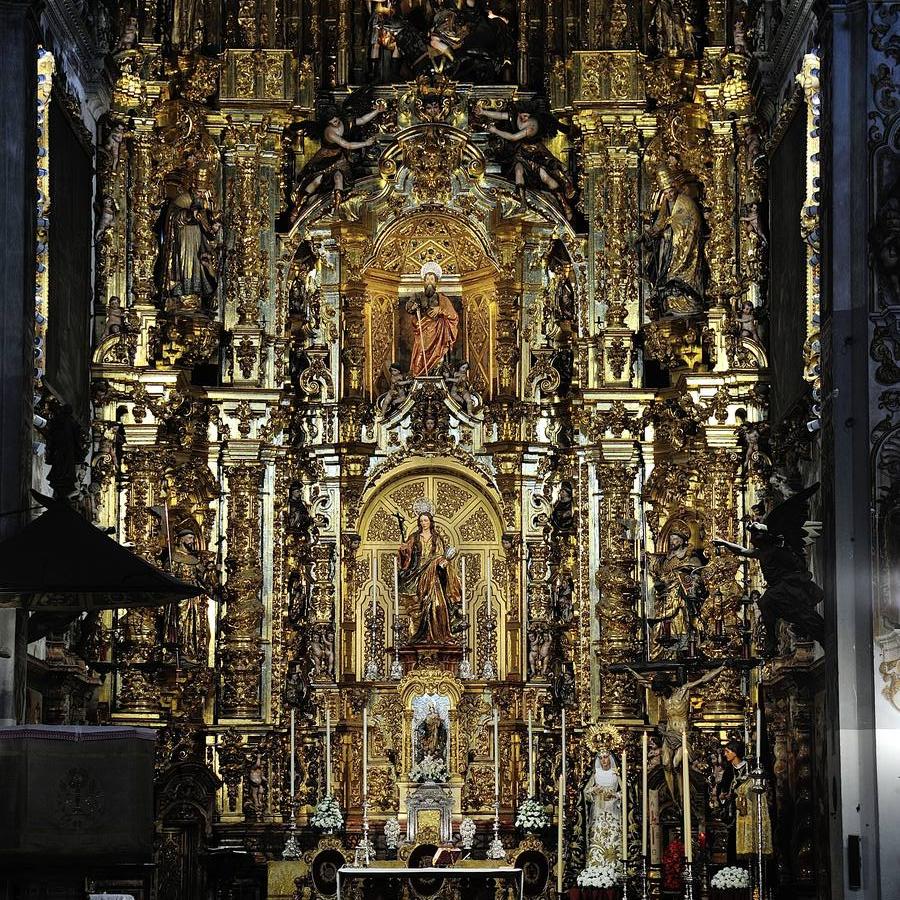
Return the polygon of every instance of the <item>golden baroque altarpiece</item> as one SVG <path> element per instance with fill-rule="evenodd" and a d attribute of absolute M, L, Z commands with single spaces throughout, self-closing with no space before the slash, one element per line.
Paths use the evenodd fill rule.
<path fill-rule="evenodd" d="M 561 709 L 567 712 L 566 885 L 586 864 L 590 844 L 583 794 L 603 733 L 639 760 L 642 732 L 659 719 L 661 703 L 625 666 L 657 664 L 656 678 L 682 678 L 684 658 L 736 659 L 749 647 L 743 598 L 760 576 L 712 546 L 716 537 L 740 543 L 766 466 L 759 444 L 767 363 L 755 316 L 765 278 L 765 241 L 757 218 L 766 173 L 748 80 L 748 58 L 722 3 L 708 6 L 701 47 L 686 12 L 672 8 L 652 48 L 639 43 L 633 5 L 588 3 L 586 23 L 558 16 L 557 2 L 509 4 L 510 64 L 492 81 L 432 37 L 425 70 L 403 55 L 402 12 L 361 13 L 350 2 L 282 4 L 240 2 L 214 53 L 201 39 L 211 14 L 204 4 L 177 2 L 169 33 L 148 3 L 116 51 L 118 78 L 97 179 L 116 214 L 98 238 L 97 304 L 106 313 L 93 363 L 96 517 L 146 557 L 207 588 L 205 595 L 166 612 L 128 609 L 104 622 L 102 654 L 112 671 L 103 688 L 110 721 L 158 726 L 159 895 L 173 896 L 193 878 L 190 832 L 278 860 L 292 815 L 306 846 L 351 857 L 362 830 L 362 710 L 369 712 L 368 812 L 373 834 L 393 815 L 418 842 L 441 837 L 439 817 L 410 824 L 411 780 L 431 700 L 442 720 L 452 834 L 468 816 L 486 841 L 494 817 L 493 758 L 500 750 L 500 834 L 513 855 L 515 811 L 528 792 L 527 722 L 535 728 L 535 796 L 555 804 Z M 719 745 L 731 732 L 744 733 L 752 694 L 748 667 L 726 667 L 693 691 L 691 745 L 697 824 L 723 854 L 727 830 L 703 798 Z M 681 820 L 655 739 L 650 748 L 653 863 Z M 344 834 L 315 840 L 308 820 L 325 791 L 326 717 L 331 741 L 331 788 L 347 820 Z M 425 510 L 445 558 L 435 567 L 417 538 Z M 296 725 L 295 796 L 289 797 L 291 711 Z M 632 815 L 629 842 L 640 844 L 640 828 Z M 296 890 L 320 891 L 311 873 Z M 489 723 L 499 709 L 499 749 Z M 589 31 L 574 51 L 571 32 Z M 366 28 L 388 32 L 369 44 Z"/>

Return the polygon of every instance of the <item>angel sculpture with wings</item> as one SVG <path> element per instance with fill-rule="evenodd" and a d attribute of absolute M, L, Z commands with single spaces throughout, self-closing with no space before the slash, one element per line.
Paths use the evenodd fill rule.
<path fill-rule="evenodd" d="M 567 219 L 571 220 L 574 214 L 575 186 L 565 166 L 544 144 L 544 137 L 553 138 L 561 131 L 565 131 L 565 126 L 550 114 L 543 111 L 535 104 L 516 104 L 507 112 L 484 109 L 479 100 L 475 107 L 475 114 L 480 117 L 509 123 L 508 131 L 490 123 L 485 130 L 513 145 L 513 150 L 506 175 L 514 181 L 522 208 L 526 205 L 525 188 L 550 192 L 560 205 Z"/>
<path fill-rule="evenodd" d="M 823 617 L 815 610 L 824 597 L 824 591 L 813 581 L 805 556 L 805 529 L 808 513 L 808 499 L 820 486 L 816 483 L 781 502 L 765 515 L 762 522 L 754 522 L 749 526 L 750 544 L 749 548 L 721 539 L 714 539 L 713 543 L 740 556 L 758 560 L 767 587 L 758 602 L 765 631 L 764 654 L 768 657 L 776 656 L 778 647 L 777 622 L 782 619 L 795 626 L 803 635 L 824 645 L 825 625 Z"/>
<path fill-rule="evenodd" d="M 318 119 L 296 122 L 286 128 L 285 139 L 288 145 L 295 144 L 305 133 L 322 142 L 321 146 L 306 163 L 296 177 L 289 207 L 283 215 L 279 230 L 288 230 L 296 221 L 307 202 L 323 190 L 332 189 L 335 209 L 342 202 L 351 183 L 352 167 L 352 151 L 364 149 L 375 143 L 375 136 L 362 137 L 359 130 L 378 116 L 385 108 L 383 101 L 372 101 L 370 88 L 350 94 L 340 110 L 335 105 L 322 108 Z"/>

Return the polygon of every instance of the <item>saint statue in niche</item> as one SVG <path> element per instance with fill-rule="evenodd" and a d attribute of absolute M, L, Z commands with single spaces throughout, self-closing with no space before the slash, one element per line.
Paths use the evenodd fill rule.
<path fill-rule="evenodd" d="M 157 289 L 163 297 L 179 298 L 182 306 L 197 306 L 201 301 L 209 305 L 216 292 L 223 236 L 220 218 L 212 207 L 210 193 L 197 187 L 202 180 L 198 172 L 198 162 L 194 153 L 189 153 L 182 166 L 169 173 L 165 180 L 166 199 L 155 226 L 159 247 L 154 276 Z"/>
<path fill-rule="evenodd" d="M 658 555 L 651 568 L 654 579 L 655 606 L 654 611 L 654 635 L 656 644 L 660 647 L 681 651 L 686 649 L 707 592 L 703 577 L 705 562 L 698 551 L 691 546 L 692 537 L 690 526 L 683 519 L 669 522 L 666 553 Z"/>
<path fill-rule="evenodd" d="M 456 632 L 465 630 L 466 625 L 461 612 L 461 586 L 456 565 L 457 552 L 435 525 L 433 504 L 422 497 L 414 505 L 417 527 L 401 544 L 398 551 L 400 600 L 404 611 L 411 615 L 413 631 L 409 644 L 414 645 L 442 645 L 457 646 Z"/>
<path fill-rule="evenodd" d="M 419 271 L 423 281 L 423 291 L 406 301 L 406 311 L 414 317 L 414 334 L 410 373 L 414 377 L 435 375 L 456 343 L 460 322 L 459 314 L 448 296 L 437 289 L 443 273 L 441 267 L 435 262 L 426 262 Z"/>
<path fill-rule="evenodd" d="M 638 245 L 646 248 L 644 259 L 644 274 L 653 286 L 653 299 L 656 306 L 655 315 L 664 318 L 682 318 L 694 316 L 703 312 L 706 277 L 706 263 L 704 245 L 705 225 L 699 201 L 702 188 L 698 181 L 686 173 L 676 173 L 665 166 L 656 173 L 659 189 L 657 214 L 652 225 L 647 228 L 638 240 Z"/>
<path fill-rule="evenodd" d="M 443 718 L 434 701 L 430 701 L 426 713 L 416 727 L 416 763 L 427 757 L 446 762 L 448 730 Z"/>

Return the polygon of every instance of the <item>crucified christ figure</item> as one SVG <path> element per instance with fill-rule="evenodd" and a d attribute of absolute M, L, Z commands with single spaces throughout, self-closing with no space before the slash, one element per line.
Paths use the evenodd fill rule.
<path fill-rule="evenodd" d="M 661 688 L 654 689 L 652 680 L 629 668 L 628 670 L 643 687 L 652 689 L 659 699 L 659 719 L 657 727 L 662 739 L 661 760 L 667 787 L 674 803 L 681 804 L 680 789 L 681 781 L 678 775 L 682 757 L 682 734 L 689 727 L 691 691 L 717 677 L 725 669 L 724 665 L 676 688 L 668 684 Z"/>

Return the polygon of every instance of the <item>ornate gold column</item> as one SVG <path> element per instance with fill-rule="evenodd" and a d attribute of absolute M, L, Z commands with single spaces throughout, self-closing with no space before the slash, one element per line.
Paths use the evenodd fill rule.
<path fill-rule="evenodd" d="M 332 228 L 340 253 L 341 320 L 342 324 L 341 347 L 342 376 L 341 381 L 341 398 L 362 398 L 365 388 L 364 376 L 365 366 L 365 286 L 362 269 L 370 247 L 369 235 L 364 227 L 355 223 L 339 222 Z"/>
<path fill-rule="evenodd" d="M 695 502 L 696 508 L 703 511 L 708 545 L 716 536 L 731 541 L 739 541 L 739 510 L 737 501 L 739 480 L 739 459 L 734 429 L 726 425 L 706 425 L 708 449 L 701 463 Z M 705 603 L 710 621 L 722 620 L 721 633 L 712 632 L 703 643 L 702 652 L 710 658 L 738 658 L 742 655 L 741 606 L 743 586 L 737 579 L 741 565 L 738 558 L 730 554 L 717 554 L 709 547 L 710 562 L 706 577 L 708 596 Z M 704 715 L 719 719 L 726 715 L 735 715 L 736 725 L 744 712 L 740 673 L 737 669 L 727 669 L 705 688 Z"/>
<path fill-rule="evenodd" d="M 154 118 L 134 117 L 133 122 L 134 133 L 131 166 L 131 181 L 133 188 L 131 206 L 132 290 L 135 306 L 150 306 L 154 293 L 153 271 L 157 253 L 152 226 L 152 206 L 155 200 L 152 187 L 156 178 L 152 157 L 154 141 Z"/>
<path fill-rule="evenodd" d="M 519 332 L 518 327 L 520 307 L 521 279 L 521 258 L 525 245 L 522 223 L 503 223 L 495 232 L 496 244 L 500 258 L 500 271 L 498 280 L 497 299 L 498 307 L 494 323 L 495 343 L 495 362 L 498 397 L 511 398 L 518 395 Z"/>
<path fill-rule="evenodd" d="M 264 468 L 256 457 L 255 449 L 229 447 L 226 451 L 227 457 L 226 475 L 228 484 L 227 554 L 225 562 L 227 577 L 224 589 L 226 604 L 221 620 L 221 657 L 220 714 L 223 718 L 258 718 L 261 713 L 262 658 L 261 645 L 261 628 L 264 616 L 264 609 L 260 594 L 262 583 L 260 544 L 260 494 Z"/>
<path fill-rule="evenodd" d="M 157 716 L 160 711 L 160 701 L 148 668 L 153 652 L 159 641 L 158 626 L 159 610 L 150 606 L 127 609 L 120 618 L 120 640 L 118 656 L 122 666 L 116 701 L 116 711 L 120 713 Z M 156 499 L 154 487 L 162 481 L 161 457 L 159 451 L 146 445 L 126 450 L 123 461 L 126 511 L 124 516 L 125 536 L 134 546 L 134 551 L 155 564 L 160 561 L 154 555 L 155 520 L 150 510 Z M 139 425 L 130 427 L 142 430 L 145 426 Z"/>
<path fill-rule="evenodd" d="M 626 531 L 625 522 L 634 518 L 632 494 L 637 467 L 633 442 L 629 440 L 603 439 L 594 461 L 601 493 L 600 537 L 600 557 L 596 580 L 601 593 L 597 611 L 601 636 L 595 649 L 602 673 L 602 686 L 599 702 L 600 716 L 610 719 L 632 719 L 640 713 L 641 703 L 634 678 L 627 673 L 611 673 L 606 669 L 610 663 L 633 663 L 639 652 L 639 622 L 635 610 L 638 588 L 634 579 L 635 564 L 633 544 Z"/>
<path fill-rule="evenodd" d="M 640 325 L 637 255 L 629 244 L 629 235 L 633 233 L 639 220 L 637 191 L 638 143 L 638 129 L 618 126 L 611 129 L 602 128 L 601 139 L 605 145 L 605 158 L 602 173 L 595 182 L 595 189 L 604 188 L 602 197 L 596 197 L 595 214 L 602 223 L 604 247 L 597 253 L 594 279 L 605 284 L 606 319 L 602 332 L 601 381 L 608 386 L 630 387 L 632 375 L 633 333 Z"/>

